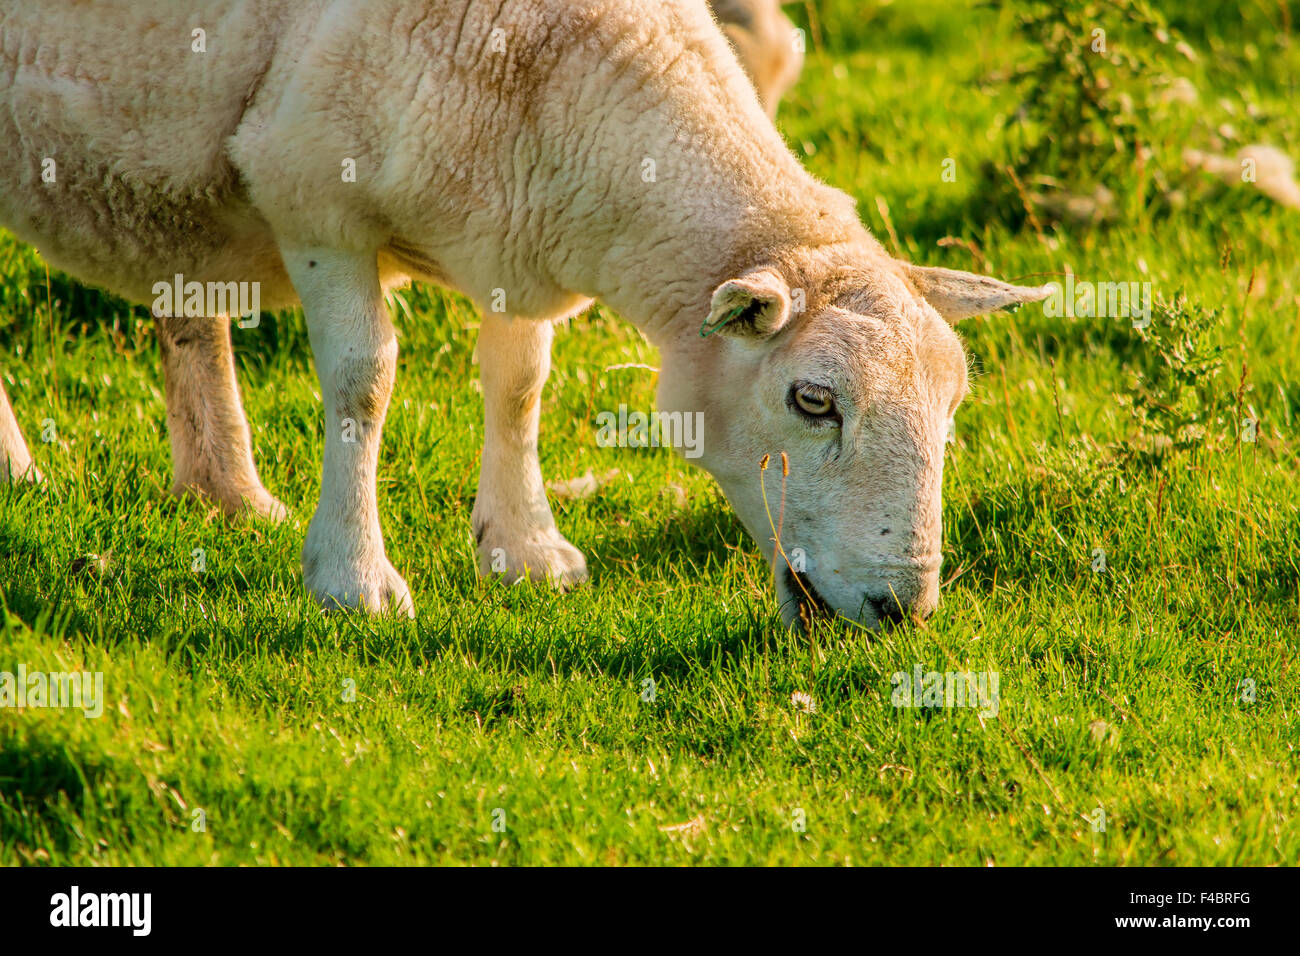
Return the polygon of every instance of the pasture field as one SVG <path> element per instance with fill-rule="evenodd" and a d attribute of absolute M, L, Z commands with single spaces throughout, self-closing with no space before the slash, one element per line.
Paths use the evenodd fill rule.
<path fill-rule="evenodd" d="M 1170 32 L 1147 26 L 1131 2 L 1034 21 L 1039 5 L 822 0 L 791 10 L 808 34 L 808 65 L 780 112 L 781 130 L 814 173 L 857 198 L 864 221 L 899 256 L 1036 284 L 1068 272 L 1083 280 L 1152 283 L 1151 321 L 1050 315 L 1041 304 L 963 324 L 974 374 L 945 467 L 943 598 L 930 621 L 877 635 L 819 626 L 809 640 L 781 629 L 768 571 L 711 479 L 665 449 L 600 448 L 595 420 L 600 411 L 653 408 L 654 371 L 657 356 L 634 329 L 599 307 L 561 330 L 543 408 L 541 455 L 547 479 L 609 478 L 594 495 L 554 499 L 560 529 L 589 559 L 591 585 L 569 595 L 478 582 L 470 524 L 482 427 L 474 349 L 477 311 L 463 300 L 420 286 L 395 299 L 402 353 L 381 459 L 380 507 L 391 559 L 413 588 L 416 622 L 323 616 L 302 590 L 298 554 L 318 490 L 324 427 L 301 314 L 284 314 L 233 334 L 263 482 L 292 509 L 284 526 L 232 525 L 197 504 L 172 501 L 160 362 L 148 314 L 63 277 L 5 234 L 0 244 L 0 331 L 4 380 L 47 485 L 0 489 L 0 670 L 103 672 L 105 712 L 0 708 L 0 864 L 838 864 L 1076 865 L 1295 864 L 1300 858 L 1300 596 L 1300 210 L 1186 166 L 1185 147 L 1229 156 L 1252 142 L 1299 154 L 1297 3 L 1157 4 Z M 997 707 L 894 707 L 893 675 L 917 671 L 997 674 Z M 1093 25 L 1106 30 L 1107 55 L 1091 51 Z"/>

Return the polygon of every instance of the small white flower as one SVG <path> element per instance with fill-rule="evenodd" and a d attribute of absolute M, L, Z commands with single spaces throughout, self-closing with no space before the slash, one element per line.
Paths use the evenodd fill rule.
<path fill-rule="evenodd" d="M 797 691 L 791 694 L 791 704 L 799 711 L 806 714 L 811 714 L 816 712 L 816 703 L 812 696 L 806 693 Z"/>

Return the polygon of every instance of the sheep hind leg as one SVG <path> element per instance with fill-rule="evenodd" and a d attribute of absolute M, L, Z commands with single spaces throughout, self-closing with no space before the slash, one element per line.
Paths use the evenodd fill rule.
<path fill-rule="evenodd" d="M 159 317 L 156 322 L 163 361 L 168 425 L 174 468 L 173 495 L 198 497 L 218 504 L 227 516 L 258 516 L 278 522 L 286 518 L 286 507 L 262 487 L 252 456 L 250 434 L 239 392 L 230 340 L 230 322 L 223 318 Z"/>

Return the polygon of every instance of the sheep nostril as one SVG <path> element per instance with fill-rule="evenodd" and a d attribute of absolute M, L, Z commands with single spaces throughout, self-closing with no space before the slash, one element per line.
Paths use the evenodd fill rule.
<path fill-rule="evenodd" d="M 884 599 L 869 599 L 871 605 L 875 611 L 878 618 L 883 621 L 888 621 L 893 624 L 900 624 L 905 618 L 905 613 L 898 600 L 892 597 Z"/>
<path fill-rule="evenodd" d="M 868 599 L 871 606 L 879 619 L 897 625 L 909 620 L 915 623 L 922 623 L 930 617 L 935 609 L 934 604 L 912 603 L 905 603 L 895 596 L 891 595 L 880 599 Z"/>

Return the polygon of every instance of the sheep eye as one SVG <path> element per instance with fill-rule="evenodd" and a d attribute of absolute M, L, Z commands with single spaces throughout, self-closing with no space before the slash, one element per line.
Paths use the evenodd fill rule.
<path fill-rule="evenodd" d="M 800 411 L 806 415 L 815 418 L 828 418 L 834 416 L 836 407 L 834 400 L 829 390 L 821 386 L 810 384 L 798 384 L 793 389 L 792 396 L 793 402 Z"/>

